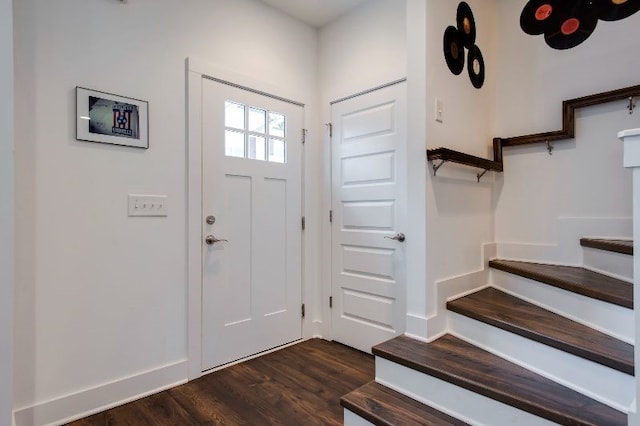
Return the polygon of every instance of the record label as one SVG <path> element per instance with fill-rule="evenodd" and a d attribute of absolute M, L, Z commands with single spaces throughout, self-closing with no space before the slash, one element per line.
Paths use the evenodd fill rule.
<path fill-rule="evenodd" d="M 549 4 L 543 4 L 536 10 L 535 15 L 536 20 L 541 21 L 543 21 L 547 19 L 551 16 L 553 9 L 553 7 Z"/>
<path fill-rule="evenodd" d="M 561 30 L 562 34 L 566 35 L 570 35 L 574 33 L 578 30 L 580 26 L 580 21 L 575 18 L 571 18 L 567 20 L 561 25 Z"/>

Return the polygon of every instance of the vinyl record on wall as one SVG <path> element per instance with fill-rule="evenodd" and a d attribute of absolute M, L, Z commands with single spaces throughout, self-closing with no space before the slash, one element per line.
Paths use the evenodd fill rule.
<path fill-rule="evenodd" d="M 465 61 L 464 50 L 461 33 L 453 26 L 448 26 L 444 32 L 443 43 L 443 49 L 446 62 L 451 72 L 455 75 L 459 75 L 464 68 Z"/>
<path fill-rule="evenodd" d="M 558 0 L 530 0 L 525 6 L 521 14 L 520 21 L 520 26 L 525 33 L 532 35 L 539 35 L 544 33 L 546 24 L 550 21 L 557 8 Z"/>
<path fill-rule="evenodd" d="M 544 34 L 546 43 L 554 49 L 569 49 L 582 43 L 593 33 L 597 25 L 598 20 L 615 21 L 629 17 L 640 10 L 640 0 L 528 0 L 521 13 L 520 22 L 521 27 L 524 32 L 531 35 Z"/>
<path fill-rule="evenodd" d="M 456 18 L 457 28 L 461 35 L 464 47 L 471 48 L 475 44 L 476 38 L 476 25 L 472 10 L 466 2 L 462 2 L 458 5 Z"/>
<path fill-rule="evenodd" d="M 485 66 L 482 54 L 480 49 L 477 45 L 473 45 L 469 50 L 468 54 L 467 63 L 467 67 L 470 79 L 472 84 L 475 88 L 479 89 L 483 86 L 485 78 Z"/>
<path fill-rule="evenodd" d="M 545 31 L 545 40 L 548 45 L 555 49 L 567 49 L 572 48 L 582 43 L 592 34 L 596 27 L 598 22 L 598 14 L 599 10 L 594 3 L 584 2 L 579 2 L 572 6 L 565 4 L 561 7 L 557 8 L 551 19 Z"/>
<path fill-rule="evenodd" d="M 596 3 L 600 10 L 599 15 L 599 19 L 606 21 L 614 21 L 623 19 L 628 17 L 640 10 L 640 0 L 597 0 Z"/>

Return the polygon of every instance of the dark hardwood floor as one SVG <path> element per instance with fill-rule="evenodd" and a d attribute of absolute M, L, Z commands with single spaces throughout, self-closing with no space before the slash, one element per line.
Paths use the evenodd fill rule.
<path fill-rule="evenodd" d="M 374 376 L 374 360 L 372 356 L 339 344 L 318 339 L 314 339 L 207 375 L 189 383 L 131 403 L 70 423 L 75 426 L 122 425 L 283 425 L 341 425 L 343 418 L 340 397 L 372 380 Z"/>

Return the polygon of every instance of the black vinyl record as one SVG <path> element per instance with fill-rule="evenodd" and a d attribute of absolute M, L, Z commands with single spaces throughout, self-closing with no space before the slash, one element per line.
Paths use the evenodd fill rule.
<path fill-rule="evenodd" d="M 457 28 L 461 35 L 464 47 L 469 48 L 475 44 L 476 38 L 476 26 L 474 17 L 470 7 L 465 1 L 458 4 L 456 20 Z"/>
<path fill-rule="evenodd" d="M 450 70 L 454 75 L 458 75 L 462 72 L 465 63 L 464 48 L 460 32 L 454 26 L 450 26 L 445 29 L 443 40 L 443 49 L 446 62 Z"/>
<path fill-rule="evenodd" d="M 544 34 L 546 26 L 552 18 L 553 14 L 557 10 L 558 0 L 530 0 L 525 6 L 522 11 L 520 19 L 520 26 L 525 33 L 532 35 Z"/>
<path fill-rule="evenodd" d="M 474 45 L 469 49 L 467 61 L 468 74 L 472 84 L 475 88 L 479 89 L 483 86 L 485 78 L 485 66 L 482 54 L 480 48 L 476 45 Z"/>
<path fill-rule="evenodd" d="M 628 17 L 640 10 L 640 0 L 597 0 L 596 3 L 599 8 L 599 19 L 606 21 L 614 21 L 623 19 Z"/>
<path fill-rule="evenodd" d="M 556 9 L 556 12 L 552 14 L 551 20 L 545 28 L 545 42 L 552 48 L 561 50 L 575 47 L 585 41 L 593 32 L 597 26 L 599 9 L 593 2 L 576 2 L 574 6 L 567 6 L 566 4 Z"/>

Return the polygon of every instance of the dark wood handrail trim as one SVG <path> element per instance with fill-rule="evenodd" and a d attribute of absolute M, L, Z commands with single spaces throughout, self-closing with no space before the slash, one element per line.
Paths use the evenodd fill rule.
<path fill-rule="evenodd" d="M 627 98 L 640 96 L 640 85 L 637 85 L 615 90 L 563 101 L 562 111 L 563 115 L 562 120 L 563 126 L 562 130 L 520 136 L 505 138 L 495 138 L 499 139 L 502 147 L 514 146 L 527 144 L 540 143 L 569 139 L 573 138 L 575 134 L 575 110 L 581 108 L 622 100 Z"/>
<path fill-rule="evenodd" d="M 490 170 L 500 172 L 504 171 L 502 163 L 475 156 L 450 149 L 441 147 L 439 148 L 427 150 L 427 157 L 428 161 L 441 160 L 461 164 L 485 170 Z"/>
<path fill-rule="evenodd" d="M 499 172 L 503 172 L 503 155 L 502 151 L 504 147 L 541 143 L 546 143 L 574 138 L 575 132 L 575 110 L 581 108 L 592 106 L 640 96 L 640 84 L 624 88 L 563 101 L 562 106 L 562 118 L 563 128 L 560 130 L 506 138 L 493 138 L 493 152 L 494 160 L 485 159 L 446 148 L 439 148 L 427 150 L 427 157 L 429 161 L 437 160 L 448 161 L 482 169 L 486 171 L 491 170 Z M 434 165 L 434 174 L 441 165 Z M 551 154 L 552 148 L 549 144 L 547 148 Z M 484 173 L 477 175 L 479 181 Z"/>

